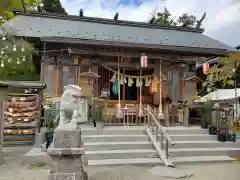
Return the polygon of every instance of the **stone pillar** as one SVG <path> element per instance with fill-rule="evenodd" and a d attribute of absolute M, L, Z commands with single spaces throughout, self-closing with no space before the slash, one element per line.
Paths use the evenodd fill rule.
<path fill-rule="evenodd" d="M 184 118 L 183 116 L 184 121 L 183 121 L 185 126 L 188 126 L 189 124 L 189 106 L 187 105 L 185 105 L 183 110 L 184 112 L 183 111 L 184 116 L 183 114 Z"/>
<path fill-rule="evenodd" d="M 53 142 L 49 148 L 48 149 L 48 153 L 51 157 L 53 161 L 53 164 L 49 173 L 48 180 L 83 180 L 87 180 L 88 178 L 87 173 L 84 171 L 82 162 L 81 157 L 84 154 L 84 150 L 82 146 L 81 139 L 81 132 L 80 128 L 76 127 L 73 127 L 69 124 L 65 125 L 67 126 L 63 125 L 60 127 L 56 127 L 54 135 Z"/>
<path fill-rule="evenodd" d="M 166 101 L 164 102 L 163 103 L 163 109 L 164 119 L 166 124 L 164 125 L 169 126 L 169 103 L 170 102 Z"/>
<path fill-rule="evenodd" d="M 182 108 L 180 109 L 178 109 L 178 123 L 183 124 L 184 124 L 184 113 Z"/>

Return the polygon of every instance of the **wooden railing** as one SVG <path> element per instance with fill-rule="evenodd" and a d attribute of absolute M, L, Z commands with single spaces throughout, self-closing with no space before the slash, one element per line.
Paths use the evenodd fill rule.
<path fill-rule="evenodd" d="M 127 103 L 122 102 L 122 106 L 123 118 L 121 119 L 116 118 L 116 103 L 111 103 L 107 102 L 105 106 L 104 113 L 104 121 L 105 125 L 121 125 L 125 126 L 125 125 L 129 126 L 138 125 L 144 125 L 148 124 L 148 121 L 146 112 L 145 110 L 144 115 L 143 117 L 139 117 L 138 114 L 139 110 L 139 106 L 137 103 L 125 102 Z M 143 105 L 143 107 L 146 107 L 146 105 Z"/>
<path fill-rule="evenodd" d="M 157 152 L 159 156 L 163 161 L 165 165 L 171 167 L 175 167 L 172 162 L 168 159 L 169 155 L 169 144 L 174 147 L 174 143 L 173 141 L 167 132 L 166 133 L 165 127 L 162 126 L 157 119 L 155 114 L 154 114 L 152 109 L 148 104 L 145 110 L 147 112 L 149 124 L 151 128 L 147 128 L 146 131 L 152 142 L 154 147 Z M 153 138 L 152 131 L 155 130 L 156 134 L 156 138 Z M 159 143 L 159 134 L 160 136 L 160 146 Z M 165 147 L 164 145 L 165 142 Z"/>

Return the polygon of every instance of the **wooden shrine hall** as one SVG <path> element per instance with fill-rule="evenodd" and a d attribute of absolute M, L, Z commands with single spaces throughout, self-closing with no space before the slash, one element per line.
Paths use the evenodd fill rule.
<path fill-rule="evenodd" d="M 122 108 L 126 106 L 136 108 L 131 112 L 137 112 L 137 108 L 150 104 L 157 107 L 162 110 L 165 104 L 175 104 L 186 101 L 191 105 L 191 99 L 196 96 L 196 82 L 201 81 L 196 75 L 196 62 L 202 62 L 207 59 L 225 55 L 235 50 L 233 48 L 209 37 L 202 34 L 204 29 L 198 28 L 189 28 L 170 26 L 162 26 L 153 24 L 136 22 L 88 17 L 31 12 L 26 12 L 17 11 L 15 17 L 2 26 L 7 29 L 12 29 L 15 35 L 23 37 L 33 43 L 35 47 L 40 51 L 39 61 L 41 61 L 41 81 L 47 85 L 46 93 L 56 97 L 61 96 L 64 86 L 71 84 L 77 84 L 82 88 L 84 95 L 90 98 L 100 98 L 105 95 L 106 110 L 106 114 L 116 114 L 116 110 L 115 105 L 120 104 Z M 106 120 L 108 124 L 115 124 L 119 121 L 113 120 Z M 170 109 L 165 112 L 167 116 L 172 113 Z M 134 120 L 133 124 L 137 124 L 142 122 Z M 82 75 L 86 73 L 91 76 Z"/>

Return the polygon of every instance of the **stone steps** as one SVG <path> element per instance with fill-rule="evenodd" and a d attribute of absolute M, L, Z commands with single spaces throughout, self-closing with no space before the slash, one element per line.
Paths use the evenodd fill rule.
<path fill-rule="evenodd" d="M 104 166 L 109 165 L 163 165 L 163 161 L 162 161 L 158 158 L 130 158 L 128 159 L 112 159 L 96 160 L 88 160 L 88 164 L 89 166 L 104 165 Z"/>
<path fill-rule="evenodd" d="M 158 156 L 151 142 L 145 132 L 143 127 L 132 127 L 128 128 L 120 127 L 107 127 L 100 131 L 91 128 L 82 130 L 82 139 L 84 142 L 84 146 L 86 157 L 89 165 L 126 165 L 130 164 L 137 165 L 163 165 L 163 163 Z M 169 159 L 173 161 L 174 164 L 197 163 L 206 162 L 217 162 L 234 161 L 234 159 L 227 156 L 229 152 L 240 150 L 240 142 L 232 143 L 234 142 L 219 142 L 216 140 L 216 136 L 212 136 L 208 134 L 208 130 L 197 127 L 167 127 L 166 130 L 174 142 L 174 148 L 169 144 Z M 159 137 L 158 143 L 160 143 L 160 139 Z"/>
<path fill-rule="evenodd" d="M 102 165 L 100 166 L 117 165 L 164 165 L 163 161 L 162 161 L 158 158 L 131 158 L 127 159 L 114 159 L 94 160 L 88 160 L 88 165 L 91 166 L 97 166 Z M 230 162 L 234 161 L 236 160 L 227 156 L 198 156 L 196 157 L 179 157 L 173 158 L 171 159 L 174 164 L 178 164 L 201 163 L 211 163 Z"/>
<path fill-rule="evenodd" d="M 133 149 L 135 150 L 129 149 L 131 150 L 114 150 L 90 151 L 86 151 L 86 153 L 85 153 L 88 159 L 89 160 L 93 160 L 116 159 L 120 159 L 143 158 L 156 158 L 158 157 L 154 149 Z"/>
<path fill-rule="evenodd" d="M 237 148 L 226 147 L 222 148 L 187 148 L 175 149 L 173 148 L 169 149 L 169 156 L 172 157 L 187 157 L 204 156 L 223 156 L 223 155 L 227 156 L 229 153 L 234 152 L 237 150 L 240 151 L 240 148 Z"/>
<path fill-rule="evenodd" d="M 174 141 L 202 141 L 217 140 L 217 137 L 215 136 L 211 136 L 208 134 L 169 134 L 169 135 L 172 139 Z"/>
<path fill-rule="evenodd" d="M 142 134 L 137 134 L 139 135 L 133 134 L 118 134 L 114 135 L 90 135 L 82 136 L 83 141 L 86 142 L 117 142 L 136 141 L 148 141 L 149 139 L 146 135 Z"/>
<path fill-rule="evenodd" d="M 80 131 L 82 131 L 82 135 L 84 136 L 91 135 L 89 136 L 96 135 L 133 135 L 144 134 L 144 127 L 138 127 L 140 126 L 135 127 L 131 127 L 129 128 L 120 126 L 118 127 L 104 127 L 104 130 L 97 130 L 93 128 L 84 128 Z"/>
<path fill-rule="evenodd" d="M 208 129 L 202 129 L 199 127 L 167 127 L 166 130 L 168 134 L 175 135 L 181 135 L 179 134 L 185 135 L 200 134 L 208 134 Z"/>
<path fill-rule="evenodd" d="M 219 142 L 215 140 L 211 140 L 207 141 L 174 141 L 174 147 L 176 148 L 180 148 L 178 149 L 183 148 L 209 148 L 232 147 L 236 147 L 234 148 L 240 147 L 240 143 L 238 142 Z"/>
<path fill-rule="evenodd" d="M 135 142 L 131 141 L 128 141 L 124 142 L 97 142 L 85 143 L 84 141 L 84 149 L 87 151 L 105 150 L 127 150 L 144 149 L 152 149 L 153 147 L 151 142 L 149 141 L 137 141 Z"/>

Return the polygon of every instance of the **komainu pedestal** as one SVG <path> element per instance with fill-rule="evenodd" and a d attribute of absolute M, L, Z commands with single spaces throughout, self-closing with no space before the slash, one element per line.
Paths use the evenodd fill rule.
<path fill-rule="evenodd" d="M 81 132 L 80 128 L 75 127 L 71 127 L 69 124 L 65 126 L 63 124 L 61 127 L 57 127 L 55 130 L 54 137 L 52 145 L 48 148 L 48 153 L 51 157 L 53 161 L 53 164 L 50 171 L 49 175 L 48 180 L 88 180 L 87 173 L 84 171 L 82 162 L 81 157 L 84 153 L 84 149 L 81 145 Z"/>

